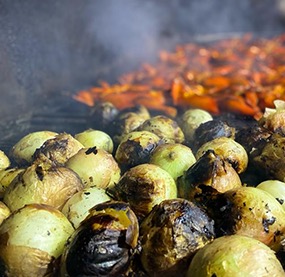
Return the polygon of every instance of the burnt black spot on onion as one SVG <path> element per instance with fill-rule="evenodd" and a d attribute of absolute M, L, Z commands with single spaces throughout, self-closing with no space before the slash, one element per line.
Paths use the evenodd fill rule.
<path fill-rule="evenodd" d="M 108 102 L 99 102 L 91 109 L 90 116 L 90 122 L 91 126 L 95 126 L 98 129 L 104 131 L 109 131 L 110 125 L 117 116 L 119 113 L 119 111 L 112 103 Z"/>
<path fill-rule="evenodd" d="M 284 199 L 276 198 L 277 202 L 278 201 L 282 206 L 284 202 Z"/>
<path fill-rule="evenodd" d="M 276 220 L 276 218 L 275 217 L 272 217 L 268 218 L 263 218 L 262 220 L 262 224 L 265 232 L 268 233 L 269 231 L 269 226 L 274 224 Z"/>
<path fill-rule="evenodd" d="M 144 164 L 149 162 L 151 154 L 154 150 L 161 142 L 160 138 L 156 135 L 148 131 L 135 131 L 131 132 L 123 138 L 118 147 L 115 154 L 115 157 L 123 172 L 124 172 L 130 168 L 140 164 Z"/>
<path fill-rule="evenodd" d="M 220 194 L 215 197 L 209 198 L 207 205 L 207 211 L 211 218 L 213 218 L 215 222 L 216 236 L 230 235 L 234 234 L 245 235 L 259 240 L 277 252 L 280 248 L 284 237 L 284 231 L 285 213 L 283 208 L 273 196 L 262 190 L 257 188 L 245 186 Z"/>
<path fill-rule="evenodd" d="M 6 274 L 6 270 L 5 261 L 4 263 L 3 259 L 0 258 L 0 276 L 4 277 L 8 276 Z"/>
<path fill-rule="evenodd" d="M 95 145 L 94 147 L 88 148 L 85 153 L 86 153 L 86 155 L 92 154 L 92 153 L 96 155 L 98 152 L 97 148 Z"/>
<path fill-rule="evenodd" d="M 119 276 L 127 270 L 131 262 L 134 251 L 137 245 L 138 233 L 138 223 L 134 214 L 126 203 L 109 201 L 105 203 L 97 205 L 90 210 L 90 214 L 81 224 L 70 239 L 63 255 L 62 262 L 63 266 L 62 268 L 63 274 L 67 273 L 69 277 L 78 276 Z"/>
<path fill-rule="evenodd" d="M 200 208 L 193 203 L 184 199 L 171 199 L 162 201 L 159 205 L 155 206 L 147 217 L 143 221 L 140 228 L 142 252 L 141 253 L 141 260 L 143 267 L 150 276 L 158 276 L 158 274 L 162 274 L 166 276 L 184 276 L 190 259 L 196 251 L 213 240 L 215 236 L 213 220 Z"/>
<path fill-rule="evenodd" d="M 229 163 L 220 156 L 215 154 L 215 150 L 209 149 L 180 177 L 177 180 L 178 191 L 179 197 L 185 198 L 191 201 L 195 201 L 199 205 L 203 205 L 207 206 L 207 199 L 210 198 L 216 194 L 238 187 L 242 186 L 239 176 L 230 163 Z"/>
<path fill-rule="evenodd" d="M 36 150 L 33 156 L 33 160 L 45 160 L 47 159 L 51 161 L 57 165 L 64 165 L 69 158 L 75 154 L 82 148 L 83 148 L 83 145 L 72 136 L 66 133 L 62 133 L 57 135 L 53 138 L 46 141 L 41 147 Z"/>
<path fill-rule="evenodd" d="M 219 137 L 227 137 L 234 138 L 235 134 L 235 128 L 231 127 L 224 121 L 217 119 L 213 119 L 213 120 L 203 123 L 195 130 L 194 137 L 194 145 L 195 149 L 197 149 L 205 143 Z"/>
<path fill-rule="evenodd" d="M 39 180 L 42 181 L 43 181 L 44 176 L 44 172 L 42 167 L 41 166 L 37 166 L 35 170 L 36 173 Z"/>

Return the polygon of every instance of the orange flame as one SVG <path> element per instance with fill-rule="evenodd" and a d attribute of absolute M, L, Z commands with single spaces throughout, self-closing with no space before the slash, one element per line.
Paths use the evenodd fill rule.
<path fill-rule="evenodd" d="M 121 76 L 116 84 L 109 84 L 103 81 L 99 86 L 80 91 L 73 97 L 77 100 L 91 106 L 100 101 L 109 101 L 120 109 L 140 104 L 154 110 L 158 110 L 174 117 L 177 112 L 176 108 L 188 108 L 192 107 L 204 109 L 214 114 L 224 111 L 252 116 L 259 119 L 265 107 L 273 107 L 273 102 L 276 98 L 285 100 L 285 34 L 271 39 L 251 39 L 248 35 L 238 39 L 234 38 L 223 40 L 207 45 L 191 43 L 178 46 L 174 52 L 161 51 L 160 60 L 156 65 L 144 64 L 138 71 L 129 73 Z"/>

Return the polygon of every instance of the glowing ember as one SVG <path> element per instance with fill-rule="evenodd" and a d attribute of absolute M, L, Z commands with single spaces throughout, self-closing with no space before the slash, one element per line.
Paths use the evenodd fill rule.
<path fill-rule="evenodd" d="M 123 75 L 118 79 L 118 83 L 112 85 L 104 82 L 98 87 L 93 87 L 87 90 L 80 91 L 73 97 L 77 100 L 92 106 L 98 101 L 110 101 L 120 109 L 140 104 L 144 105 L 150 109 L 162 111 L 172 116 L 176 116 L 176 108 L 186 108 L 191 107 L 202 108 L 214 114 L 218 114 L 222 111 L 248 115 L 258 119 L 266 107 L 274 107 L 273 102 L 276 98 L 285 100 L 285 35 L 280 35 L 272 39 L 253 39 L 250 34 L 238 39 L 234 38 L 222 40 L 208 44 L 191 43 L 177 46 L 174 52 L 161 51 L 159 62 L 155 65 L 145 64 L 137 71 Z"/>

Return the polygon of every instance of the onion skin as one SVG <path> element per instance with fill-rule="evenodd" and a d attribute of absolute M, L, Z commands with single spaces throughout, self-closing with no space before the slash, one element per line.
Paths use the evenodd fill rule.
<path fill-rule="evenodd" d="M 158 165 L 163 169 L 167 171 L 173 178 L 175 181 L 179 177 L 183 175 L 184 172 L 188 170 L 190 166 L 196 162 L 196 159 L 191 149 L 185 145 L 176 143 L 166 143 L 157 146 L 151 154 L 149 163 Z"/>
<path fill-rule="evenodd" d="M 83 183 L 77 174 L 73 171 L 65 167 L 57 167 L 49 163 L 34 163 L 24 171 L 17 175 L 17 176 L 7 188 L 4 194 L 3 202 L 13 211 L 17 210 L 27 204 L 37 203 L 40 204 L 46 204 L 54 207 L 60 210 L 68 199 L 77 192 L 83 189 Z"/>
<path fill-rule="evenodd" d="M 247 167 L 248 163 L 248 156 L 246 151 L 243 147 L 243 146 L 236 142 L 234 139 L 226 137 L 219 137 L 203 144 L 197 151 L 196 154 L 196 158 L 198 159 L 208 150 L 213 150 L 217 155 L 221 156 L 233 166 L 233 167 L 239 174 L 245 171 Z"/>
<path fill-rule="evenodd" d="M 204 205 L 207 206 L 208 198 L 212 194 L 223 193 L 227 191 L 232 189 L 241 187 L 242 183 L 238 174 L 231 165 L 221 157 L 215 154 L 213 150 L 207 150 L 202 157 L 198 159 L 196 163 L 191 166 L 177 181 L 178 193 L 179 197 L 181 197 L 197 203 L 200 205 Z"/>
<path fill-rule="evenodd" d="M 140 220 L 146 216 L 150 212 L 154 206 L 158 204 L 162 201 L 168 199 L 177 198 L 177 189 L 176 184 L 174 180 L 169 173 L 158 166 L 150 164 L 142 164 L 132 168 L 125 172 L 119 181 L 110 192 L 113 198 L 122 201 L 128 202 L 131 208 L 135 213 Z"/>
<path fill-rule="evenodd" d="M 7 168 L 9 169 L 1 170 L 0 173 L 0 198 L 2 199 L 4 196 L 5 192 L 7 188 L 12 182 L 16 177 L 19 174 L 25 170 L 24 168 Z"/>
<path fill-rule="evenodd" d="M 280 203 L 271 195 L 267 192 L 254 187 L 241 187 L 239 188 L 230 190 L 217 196 L 216 198 L 209 200 L 207 208 L 209 214 L 215 221 L 217 236 L 237 234 L 252 237 L 262 242 L 275 251 L 280 250 L 282 241 L 285 237 L 285 212 Z"/>
<path fill-rule="evenodd" d="M 230 236 L 225 236 L 217 238 L 211 243 L 200 249 L 193 258 L 188 269 L 186 277 L 211 277 L 216 276 L 220 277 L 237 276 L 247 276 L 252 277 L 261 276 L 265 277 L 270 276 L 285 276 L 284 271 L 279 261 L 276 257 L 274 252 L 269 247 L 257 240 L 245 236 L 235 235 Z"/>
<path fill-rule="evenodd" d="M 80 149 L 84 148 L 84 146 L 72 136 L 66 133 L 62 133 L 57 135 L 53 138 L 48 140 L 39 148 L 35 151 L 33 158 L 35 160 L 39 159 L 40 160 L 44 160 L 48 159 L 50 160 L 57 165 L 64 165 L 68 159 L 77 153 Z"/>
<path fill-rule="evenodd" d="M 93 148 L 84 148 L 80 150 L 72 157 L 67 161 L 65 166 L 70 169 L 77 173 L 86 187 L 90 187 L 94 186 L 105 189 L 109 186 L 113 186 L 121 177 L 121 171 L 118 164 L 112 155 L 106 151 L 102 149 L 98 149 L 95 147 Z"/>
<path fill-rule="evenodd" d="M 71 222 L 75 229 L 79 227 L 80 223 L 87 217 L 89 213 L 89 209 L 100 203 L 111 200 L 111 198 L 107 195 L 105 190 L 100 188 L 94 187 L 90 187 L 76 193 L 67 201 L 62 209 L 62 212 L 68 219 Z"/>
<path fill-rule="evenodd" d="M 215 238 L 214 225 L 214 221 L 208 217 L 206 213 L 191 202 L 184 199 L 163 200 L 159 205 L 155 206 L 148 216 L 144 219 L 140 226 L 141 244 L 142 249 L 141 254 L 141 263 L 149 276 L 157 276 L 161 274 L 164 276 L 184 276 L 190 260 L 196 251 L 210 242 Z"/>
<path fill-rule="evenodd" d="M 166 143 L 183 143 L 185 138 L 183 133 L 180 127 L 176 121 L 166 116 L 160 115 L 149 118 L 149 119 L 145 120 L 136 130 L 139 131 L 147 131 L 151 132 L 155 134 L 159 137 Z"/>
<path fill-rule="evenodd" d="M 76 230 L 70 238 L 61 259 L 61 276 L 122 276 L 127 270 L 131 262 L 133 254 L 138 242 L 138 232 L 139 228 L 137 218 L 127 203 L 113 201 L 109 201 L 98 205 L 91 209 L 89 215 Z"/>
<path fill-rule="evenodd" d="M 133 131 L 124 136 L 121 141 L 117 148 L 115 155 L 115 159 L 119 164 L 123 171 L 125 171 L 130 168 L 140 164 L 147 163 L 149 162 L 151 154 L 160 143 L 161 141 L 159 137 L 155 134 L 151 132 L 147 131 Z"/>
<path fill-rule="evenodd" d="M 79 133 L 78 133 L 74 136 L 76 140 L 77 140 L 86 148 L 90 148 L 96 146 L 97 149 L 102 149 L 110 153 L 112 153 L 114 147 L 113 142 L 110 136 L 106 133 L 99 130 L 89 129 Z"/>
<path fill-rule="evenodd" d="M 39 148 L 48 140 L 54 138 L 57 134 L 56 132 L 46 131 L 36 131 L 38 132 L 33 132 L 25 136 L 18 141 L 12 148 L 10 152 L 10 155 L 15 162 L 19 165 L 21 166 L 25 166 L 31 164 L 33 160 L 33 156 L 37 148 Z"/>
<path fill-rule="evenodd" d="M 285 209 L 285 183 L 278 180 L 266 180 L 257 185 L 256 187 L 265 191 L 269 193 L 274 197 L 275 197 L 278 202 L 282 205 L 283 209 Z"/>
<path fill-rule="evenodd" d="M 14 276 L 30 277 L 51 276 L 53 271 L 53 263 L 62 253 L 66 242 L 68 238 L 74 231 L 71 224 L 62 213 L 52 207 L 45 205 L 32 204 L 26 206 L 9 216 L 0 227 L 0 258 L 2 265 L 0 270 L 4 270 L 6 272 L 0 272 L 1 276 L 16 277 Z"/>
<path fill-rule="evenodd" d="M 178 122 L 184 134 L 187 144 L 191 145 L 194 141 L 194 137 L 196 129 L 200 126 L 200 124 L 204 123 L 213 119 L 212 115 L 208 112 L 204 110 L 200 109 L 189 109 L 182 114 L 178 120 Z"/>

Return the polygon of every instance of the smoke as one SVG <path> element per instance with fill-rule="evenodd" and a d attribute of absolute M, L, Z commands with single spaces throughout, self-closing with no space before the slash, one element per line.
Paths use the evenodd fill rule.
<path fill-rule="evenodd" d="M 128 53 L 130 56 L 136 54 L 138 57 L 145 58 L 153 49 L 156 46 L 159 29 L 162 23 L 162 19 L 158 16 L 155 3 L 147 1 L 143 2 L 129 0 L 115 1 L 108 0 L 99 2 L 95 5 L 92 5 L 88 11 L 88 18 L 91 20 L 87 22 L 87 29 L 91 37 L 96 41 L 98 41 L 103 44 L 105 49 L 117 54 Z"/>
<path fill-rule="evenodd" d="M 104 48 L 116 55 L 133 55 L 138 60 L 150 59 L 156 54 L 158 50 L 163 48 L 170 49 L 180 42 L 186 42 L 191 40 L 198 36 L 209 34 L 227 34 L 249 32 L 263 34 L 281 31 L 283 28 L 278 19 L 278 11 L 274 0 L 200 0 L 154 1 L 124 0 L 118 1 L 107 0 L 90 3 L 87 14 L 88 22 L 88 30 L 91 37 L 102 44 Z"/>

